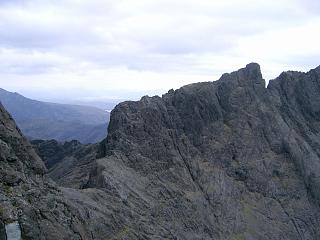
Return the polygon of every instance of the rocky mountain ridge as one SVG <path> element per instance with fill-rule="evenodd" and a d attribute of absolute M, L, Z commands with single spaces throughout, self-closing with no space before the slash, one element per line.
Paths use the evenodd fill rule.
<path fill-rule="evenodd" d="M 67 188 L 59 187 L 43 174 L 44 168 L 28 143 L 24 142 L 20 151 L 29 156 L 26 160 L 18 158 L 13 166 L 31 164 L 27 169 L 33 169 L 24 181 L 14 181 L 14 188 L 8 193 L 5 184 L 0 187 L 3 201 L 0 206 L 7 202 L 25 201 L 28 195 L 23 183 L 30 183 L 35 176 L 41 182 L 29 188 L 39 192 L 39 186 L 44 186 L 37 204 L 28 203 L 35 213 L 27 212 L 16 203 L 15 218 L 6 219 L 1 215 L 1 226 L 13 221 L 18 222 L 24 239 L 226 239 L 230 240 L 273 239 L 320 240 L 320 120 L 320 66 L 306 73 L 287 71 L 270 82 L 267 89 L 258 64 L 251 63 L 244 68 L 229 74 L 225 74 L 217 81 L 187 85 L 175 91 L 171 90 L 161 97 L 144 97 L 138 102 L 122 102 L 112 111 L 107 138 L 92 151 L 99 154 L 82 163 L 89 166 L 90 172 L 82 184 Z M 11 149 L 1 162 L 2 176 L 8 176 L 11 156 L 15 151 L 13 139 L 6 135 L 9 130 L 6 126 L 0 139 Z M 69 168 L 68 179 L 76 179 L 79 175 L 79 167 Z M 4 126 L 13 125 L 11 121 L 1 121 Z M 13 130 L 18 138 L 22 138 L 20 133 Z M 78 158 L 74 158 L 71 162 L 75 166 Z M 23 171 L 17 168 L 18 175 Z M 31 167 L 34 161 L 37 167 Z"/>
<path fill-rule="evenodd" d="M 319 147 L 319 95 L 320 89 L 318 68 L 307 73 L 288 72 L 282 74 L 265 88 L 265 82 L 261 74 L 259 65 L 253 63 L 238 71 L 224 75 L 216 82 L 200 83 L 188 85 L 159 97 L 144 97 L 138 102 L 125 102 L 118 105 L 112 113 L 105 147 L 106 157 L 97 161 L 98 166 L 91 179 L 91 186 L 107 189 L 138 209 L 146 209 L 142 215 L 154 214 L 145 225 L 145 230 L 155 234 L 156 238 L 165 238 L 171 234 L 182 239 L 319 239 L 319 229 L 315 223 L 319 221 Z M 117 172 L 126 172 L 119 176 Z M 169 235 L 156 235 L 160 233 Z"/>

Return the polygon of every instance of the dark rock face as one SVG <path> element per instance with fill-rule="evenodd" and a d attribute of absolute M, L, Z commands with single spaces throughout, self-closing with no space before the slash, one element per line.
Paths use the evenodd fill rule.
<path fill-rule="evenodd" d="M 69 142 L 72 144 L 68 144 L 66 148 L 65 149 L 64 144 L 57 142 L 59 141 L 53 140 L 34 140 L 30 142 L 35 148 L 36 153 L 39 155 L 44 162 L 47 168 L 49 169 L 60 162 L 66 155 L 71 155 L 74 150 L 78 148 L 81 144 L 77 141 Z M 71 145 L 70 149 L 69 147 Z"/>
<path fill-rule="evenodd" d="M 277 106 L 281 116 L 290 128 L 290 130 L 284 133 L 284 149 L 295 163 L 301 175 L 302 175 L 307 188 L 312 197 L 320 203 L 320 160 L 319 162 L 320 151 L 320 82 L 319 78 L 320 74 L 320 68 L 312 70 L 306 74 L 299 72 L 290 72 L 282 73 L 278 79 L 271 81 L 268 87 L 277 98 Z"/>
<path fill-rule="evenodd" d="M 17 185 L 21 181 L 23 181 L 25 177 L 24 175 L 35 175 L 44 174 L 45 170 L 45 167 L 41 160 L 24 137 L 23 138 L 20 131 L 17 127 L 10 115 L 3 109 L 2 105 L 0 105 L 0 143 L 1 153 L 0 157 L 2 165 L 5 165 L 0 169 L 7 172 L 1 172 L 1 183 L 6 184 L 9 186 L 13 186 Z"/>
<path fill-rule="evenodd" d="M 48 170 L 48 176 L 61 186 L 66 187 L 70 187 L 80 189 L 84 187 L 87 183 L 89 178 L 89 174 L 94 166 L 94 160 L 97 159 L 100 153 L 100 144 L 89 144 L 85 145 L 76 140 L 70 141 L 71 142 L 60 143 L 55 140 L 35 140 L 30 142 L 34 147 L 36 151 L 41 158 L 44 162 Z"/>
<path fill-rule="evenodd" d="M 112 112 L 105 148 L 106 157 L 98 160 L 96 168 L 91 175 L 89 186 L 101 188 L 109 194 L 116 197 L 123 203 L 117 211 L 123 211 L 127 205 L 134 217 L 134 221 L 120 223 L 124 230 L 120 231 L 122 238 L 135 239 L 320 239 L 319 177 L 320 171 L 319 147 L 320 115 L 320 77 L 319 70 L 312 70 L 307 73 L 288 72 L 273 80 L 267 89 L 261 74 L 259 65 L 253 63 L 236 72 L 223 75 L 219 81 L 187 85 L 175 91 L 170 91 L 161 97 L 143 97 L 139 102 L 125 102 L 118 105 Z"/>

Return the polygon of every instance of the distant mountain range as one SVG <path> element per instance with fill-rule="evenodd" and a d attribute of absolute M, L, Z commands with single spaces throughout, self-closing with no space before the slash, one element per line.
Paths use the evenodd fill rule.
<path fill-rule="evenodd" d="M 72 105 L 43 102 L 27 98 L 17 93 L 12 93 L 0 88 L 0 100 L 4 106 L 11 114 L 24 134 L 30 139 L 42 139 L 46 140 L 50 139 L 54 139 L 58 141 L 64 141 L 77 140 L 83 143 L 93 143 L 101 141 L 107 134 L 107 127 L 109 120 L 109 113 L 101 109 L 88 106 Z"/>

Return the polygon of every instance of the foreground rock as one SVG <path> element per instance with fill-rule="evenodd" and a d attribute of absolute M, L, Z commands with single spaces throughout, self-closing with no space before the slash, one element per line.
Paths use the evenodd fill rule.
<path fill-rule="evenodd" d="M 114 218 L 110 213 L 111 209 L 106 207 L 111 203 L 105 193 L 99 190 L 86 190 L 80 191 L 64 188 L 60 188 L 45 175 L 46 169 L 42 161 L 35 152 L 33 148 L 22 135 L 11 117 L 0 103 L 0 179 L 0 239 L 14 239 L 20 237 L 25 240 L 32 239 L 42 240 L 47 239 L 54 240 L 58 239 L 73 240 L 86 239 L 90 240 L 95 239 L 104 239 L 105 233 L 111 225 Z M 106 201 L 105 205 L 100 204 L 98 200 Z"/>

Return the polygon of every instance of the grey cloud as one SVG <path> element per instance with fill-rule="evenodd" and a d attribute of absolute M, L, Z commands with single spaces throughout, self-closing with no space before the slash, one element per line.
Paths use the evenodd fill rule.
<path fill-rule="evenodd" d="M 205 48 L 209 51 L 220 50 L 226 41 L 218 41 L 226 36 L 231 39 L 242 35 L 255 33 L 266 30 L 266 26 L 262 26 L 264 21 L 268 21 L 267 27 L 278 27 L 282 24 L 292 24 L 301 18 L 288 11 L 283 15 L 283 10 L 269 13 L 260 7 L 256 10 L 254 6 L 247 6 L 239 9 L 232 7 L 221 13 L 217 10 L 209 8 L 205 9 L 187 5 L 187 12 L 193 13 L 193 15 L 183 17 L 179 20 L 179 15 L 173 18 L 173 22 L 171 27 L 176 31 L 182 28 L 189 28 L 189 30 L 173 36 L 165 29 L 160 30 L 154 36 L 149 34 L 147 29 L 137 29 L 134 32 L 129 29 L 122 35 L 112 31 L 113 26 L 117 27 L 117 22 L 128 16 L 122 12 L 120 7 L 109 2 L 95 1 L 78 6 L 69 1 L 59 1 L 54 5 L 58 13 L 57 17 L 59 21 L 60 9 L 63 17 L 67 17 L 65 22 L 54 22 L 49 25 L 42 25 L 40 18 L 37 22 L 28 21 L 12 16 L 12 19 L 1 19 L 4 23 L 0 29 L 1 45 L 6 46 L 28 48 L 47 48 L 54 47 L 59 48 L 60 45 L 77 45 L 88 44 L 93 45 L 105 40 L 91 30 L 95 27 L 101 27 L 103 31 L 108 32 L 118 38 L 124 37 L 129 41 L 138 41 L 144 43 L 149 50 L 158 51 L 164 50 L 163 54 L 168 54 L 170 49 L 179 49 L 172 54 L 183 53 L 188 53 L 191 51 L 201 51 Z M 218 24 L 212 25 L 202 22 L 196 24 L 192 24 L 193 20 L 196 20 L 202 16 L 196 11 L 207 11 L 208 20 L 217 18 Z M 40 5 L 46 6 L 46 1 L 34 1 Z M 152 26 L 152 20 L 149 26 L 145 27 L 157 28 L 157 22 Z M 70 7 L 76 10 L 64 12 L 64 9 Z M 34 10 L 32 4 L 30 11 Z M 183 18 L 188 18 L 186 23 Z M 113 15 L 108 18 L 108 14 Z M 289 17 L 291 21 L 286 21 Z M 163 47 L 160 42 L 164 42 Z M 118 11 L 113 13 L 111 10 Z M 180 44 L 185 47 L 179 47 Z M 52 7 L 49 3 L 48 7 Z M 122 7 L 126 7 L 125 3 Z M 86 15 L 82 13 L 86 11 Z"/>
<path fill-rule="evenodd" d="M 86 27 L 79 25 L 68 25 L 68 23 L 58 26 L 53 25 L 45 26 L 35 23 L 24 23 L 22 18 L 21 21 L 8 21 L 0 27 L 0 46 L 12 48 L 33 49 L 37 49 L 41 50 L 46 49 L 50 50 L 55 48 L 56 49 L 64 45 L 98 44 L 99 39 L 89 28 L 85 32 Z"/>

